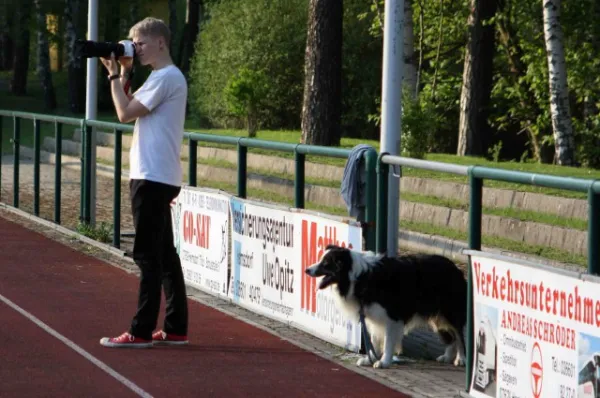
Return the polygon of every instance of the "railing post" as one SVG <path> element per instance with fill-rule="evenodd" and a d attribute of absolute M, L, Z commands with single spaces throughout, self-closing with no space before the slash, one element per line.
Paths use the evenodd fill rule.
<path fill-rule="evenodd" d="M 85 191 L 84 214 L 84 221 L 87 225 L 91 223 L 91 208 L 92 186 L 91 182 L 92 168 L 93 163 L 91 158 L 92 156 L 92 127 L 86 125 L 85 132 L 86 139 L 85 140 L 85 153 L 84 157 L 85 169 Z"/>
<path fill-rule="evenodd" d="M 2 146 L 3 139 L 3 124 L 4 120 L 1 114 L 0 117 L 0 203 L 2 194 L 1 196 L 2 188 L 1 190 L 2 184 L 2 165 L 3 145 Z"/>
<path fill-rule="evenodd" d="M 40 125 L 40 121 L 36 119 L 33 120 L 34 130 L 33 143 L 34 148 L 33 161 L 33 191 L 34 189 L 33 198 L 33 212 L 35 216 L 39 216 L 39 212 L 40 188 Z"/>
<path fill-rule="evenodd" d="M 377 203 L 376 220 L 376 253 L 387 253 L 387 214 L 389 171 L 389 165 L 382 162 L 382 157 L 389 154 L 387 153 L 381 153 L 377 160 L 376 172 L 377 174 L 377 192 L 376 197 Z"/>
<path fill-rule="evenodd" d="M 188 139 L 189 157 L 188 162 L 189 160 L 188 167 L 189 167 L 188 172 L 189 185 L 193 187 L 197 186 L 197 141 L 192 139 Z"/>
<path fill-rule="evenodd" d="M 120 248 L 120 232 L 121 210 L 121 176 L 122 166 L 121 162 L 122 156 L 122 132 L 115 128 L 114 133 L 115 144 L 114 147 L 114 179 L 113 222 L 113 246 L 116 248 Z"/>
<path fill-rule="evenodd" d="M 305 185 L 305 154 L 299 153 L 296 146 L 294 153 L 295 159 L 295 178 L 294 182 L 295 194 L 295 208 L 305 209 L 305 195 L 304 191 Z"/>
<path fill-rule="evenodd" d="M 61 222 L 60 215 L 61 217 L 61 187 L 62 147 L 62 126 L 59 122 L 55 121 L 55 173 L 54 196 L 54 219 L 55 223 L 60 224 Z"/>
<path fill-rule="evenodd" d="M 84 209 L 85 205 L 85 195 L 86 189 L 85 185 L 86 163 L 85 157 L 86 139 L 86 123 L 84 118 L 80 124 L 80 136 L 81 140 L 80 157 L 80 222 L 84 222 L 85 217 L 85 213 Z"/>
<path fill-rule="evenodd" d="M 246 198 L 247 194 L 247 147 L 243 146 L 238 140 L 238 152 L 237 185 L 237 196 L 241 198 Z"/>
<path fill-rule="evenodd" d="M 595 275 L 600 275 L 600 247 L 599 249 L 600 241 L 600 193 L 596 193 L 594 190 L 594 185 L 599 184 L 600 186 L 600 182 L 594 180 L 588 191 L 588 273 Z"/>
<path fill-rule="evenodd" d="M 469 215 L 469 228 L 468 239 L 469 249 L 474 250 L 481 250 L 482 200 L 483 180 L 477 177 L 475 172 L 476 166 L 470 166 L 468 171 L 470 190 Z M 468 391 L 472 377 L 473 365 L 472 361 L 473 355 L 473 340 L 474 336 L 473 329 L 473 296 L 472 273 L 472 267 L 470 262 L 467 268 L 467 310 L 466 341 L 465 354 L 466 352 L 466 390 Z"/>
<path fill-rule="evenodd" d="M 13 116 L 14 127 L 13 136 L 13 156 L 14 154 L 13 162 L 13 206 L 18 209 L 19 205 L 19 176 L 20 154 L 20 120 L 17 116 Z"/>
<path fill-rule="evenodd" d="M 377 209 L 377 168 L 378 160 L 376 150 L 370 149 L 364 154 L 364 162 L 366 181 L 365 185 L 366 195 L 365 217 L 366 233 L 365 237 L 366 245 L 366 249 L 370 251 L 376 251 L 376 245 Z"/>

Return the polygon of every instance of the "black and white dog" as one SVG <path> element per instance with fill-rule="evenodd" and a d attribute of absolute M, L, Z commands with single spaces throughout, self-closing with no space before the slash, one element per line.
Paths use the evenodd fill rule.
<path fill-rule="evenodd" d="M 349 318 L 358 320 L 360 307 L 363 307 L 367 329 L 371 335 L 376 356 L 382 358 L 372 365 L 369 355 L 360 359 L 356 365 L 363 366 L 371 365 L 376 368 L 385 368 L 391 365 L 394 353 L 401 353 L 403 336 L 416 326 L 428 325 L 436 332 L 447 346 L 444 354 L 436 359 L 441 362 L 453 362 L 457 366 L 465 364 L 463 330 L 466 320 L 467 283 L 461 271 L 450 259 L 435 255 L 409 255 L 393 258 L 368 252 L 359 252 L 331 245 L 327 248 L 320 261 L 306 269 L 306 273 L 313 277 L 322 277 L 318 286 L 320 290 L 332 285 L 340 308 Z"/>

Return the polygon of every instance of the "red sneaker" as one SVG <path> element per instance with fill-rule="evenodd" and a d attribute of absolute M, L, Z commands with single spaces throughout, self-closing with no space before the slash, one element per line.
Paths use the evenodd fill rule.
<path fill-rule="evenodd" d="M 152 341 L 136 337 L 127 332 L 126 332 L 119 336 L 110 338 L 105 337 L 100 340 L 100 344 L 106 347 L 117 348 L 148 348 L 154 346 Z"/>
<path fill-rule="evenodd" d="M 163 331 L 164 330 L 159 330 L 152 335 L 152 339 L 154 344 L 159 345 L 185 345 L 189 344 L 187 336 L 183 335 L 179 335 L 169 334 Z"/>

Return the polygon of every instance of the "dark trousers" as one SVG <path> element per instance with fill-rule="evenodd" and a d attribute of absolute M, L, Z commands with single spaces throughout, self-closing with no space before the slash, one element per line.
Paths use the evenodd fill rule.
<path fill-rule="evenodd" d="M 141 271 L 137 312 L 133 318 L 129 332 L 134 336 L 146 339 L 150 339 L 153 332 L 157 325 L 161 299 L 161 285 L 164 290 L 166 301 L 166 313 L 163 331 L 178 335 L 187 335 L 188 315 L 186 289 L 180 259 L 174 244 L 170 202 L 177 197 L 180 191 L 179 187 L 146 180 L 130 180 L 130 194 L 135 232 L 133 258 Z"/>

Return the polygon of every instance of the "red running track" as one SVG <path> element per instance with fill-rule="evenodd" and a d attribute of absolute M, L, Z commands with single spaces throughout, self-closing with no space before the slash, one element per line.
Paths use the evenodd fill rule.
<path fill-rule="evenodd" d="M 137 301 L 137 277 L 0 217 L 0 317 L 3 321 L 0 330 L 0 397 L 46 396 L 117 397 L 125 396 L 186 397 L 215 396 L 219 397 L 276 396 L 363 397 L 367 396 L 408 397 L 377 382 L 295 346 L 267 332 L 193 301 L 189 301 L 189 347 L 156 347 L 136 350 L 108 349 L 99 345 L 99 338 L 119 334 L 127 329 Z"/>

